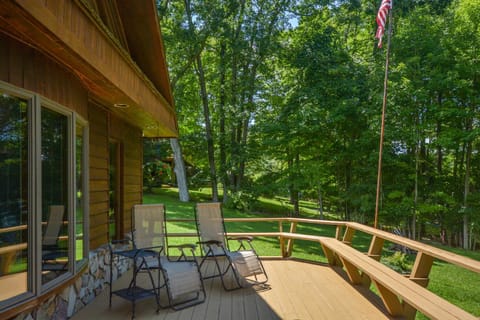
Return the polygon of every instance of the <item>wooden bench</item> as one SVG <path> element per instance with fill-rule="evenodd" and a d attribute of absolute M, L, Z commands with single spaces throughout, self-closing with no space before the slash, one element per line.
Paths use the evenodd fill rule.
<path fill-rule="evenodd" d="M 478 319 L 474 316 L 444 299 L 436 295 L 427 289 L 400 274 L 367 255 L 336 239 L 330 238 L 322 238 L 320 241 L 325 254 L 330 264 L 335 265 L 337 257 L 341 262 L 350 280 L 354 284 L 362 284 L 364 275 L 368 276 L 371 281 L 375 284 L 382 300 L 389 313 L 393 316 L 402 316 L 408 319 L 415 318 L 416 309 L 432 319 L 440 319 L 444 320 L 455 319 L 459 320 Z"/>

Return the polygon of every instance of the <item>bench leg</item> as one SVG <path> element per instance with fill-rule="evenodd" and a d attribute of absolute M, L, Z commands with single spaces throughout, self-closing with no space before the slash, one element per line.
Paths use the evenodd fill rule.
<path fill-rule="evenodd" d="M 361 284 L 363 283 L 361 274 L 359 272 L 358 268 L 345 259 L 344 260 L 341 256 L 340 258 L 345 268 L 345 269 L 350 280 L 353 284 Z"/>
<path fill-rule="evenodd" d="M 407 304 L 404 303 L 404 310 L 403 315 L 404 313 L 404 318 L 408 320 L 412 320 L 416 318 L 416 316 L 417 310 L 413 307 L 411 305 Z"/>
<path fill-rule="evenodd" d="M 334 266 L 342 266 L 341 262 L 339 260 L 335 254 L 334 251 L 330 250 L 329 248 L 325 246 L 321 243 L 322 248 L 326 258 L 327 258 L 329 265 Z"/>
<path fill-rule="evenodd" d="M 374 280 L 372 280 L 377 288 L 380 294 L 382 300 L 390 315 L 395 316 L 393 317 L 404 315 L 402 303 L 400 302 L 399 298 L 388 289 Z"/>

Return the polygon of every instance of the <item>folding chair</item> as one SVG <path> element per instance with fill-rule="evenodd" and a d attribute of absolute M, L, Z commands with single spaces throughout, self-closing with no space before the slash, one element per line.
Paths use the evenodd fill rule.
<path fill-rule="evenodd" d="M 167 256 L 168 241 L 166 227 L 165 205 L 161 204 L 143 204 L 133 206 L 133 244 L 136 249 L 155 250 L 154 248 L 159 248 L 159 259 L 153 256 L 146 258 L 141 268 L 154 269 L 159 269 L 158 287 L 159 293 L 161 288 L 165 287 L 167 292 L 169 303 L 167 307 L 178 310 L 205 302 L 206 295 L 199 267 L 194 254 L 195 245 L 188 245 L 170 246 L 170 248 L 178 248 L 181 252 L 179 259 L 174 261 L 169 260 Z M 186 260 L 189 255 L 183 250 L 190 249 L 190 255 L 193 260 Z M 160 283 L 160 272 L 163 278 L 163 284 Z"/>
<path fill-rule="evenodd" d="M 224 289 L 228 291 L 238 289 L 242 287 L 246 284 L 251 285 L 260 285 L 264 284 L 269 280 L 263 265 L 251 243 L 253 237 L 226 237 L 225 227 L 221 203 L 216 202 L 214 203 L 197 203 L 195 209 L 195 216 L 199 240 L 202 250 L 203 258 L 200 264 L 200 269 L 207 259 L 213 259 L 216 267 L 216 271 L 213 275 L 205 276 L 204 279 L 216 277 L 220 277 Z M 225 277 L 230 269 L 232 271 L 236 284 L 235 286 L 227 287 Z M 234 240 L 238 241 L 239 247 L 234 251 L 230 250 L 228 240 Z M 221 267 L 219 258 L 226 258 L 226 266 Z"/>

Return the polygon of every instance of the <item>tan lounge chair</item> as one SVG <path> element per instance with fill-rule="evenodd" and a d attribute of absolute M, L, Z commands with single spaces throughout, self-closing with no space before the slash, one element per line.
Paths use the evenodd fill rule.
<path fill-rule="evenodd" d="M 264 284 L 269 280 L 261 261 L 251 243 L 253 237 L 226 237 L 224 221 L 221 203 L 215 202 L 213 203 L 196 203 L 195 214 L 199 239 L 203 254 L 203 258 L 199 266 L 202 267 L 206 259 L 213 259 L 216 266 L 216 273 L 203 277 L 206 279 L 220 276 L 224 289 L 228 291 L 236 289 L 249 285 L 259 285 Z M 225 277 L 231 269 L 235 281 L 234 285 L 227 286 Z M 238 247 L 235 251 L 231 251 L 229 245 L 228 240 L 234 240 L 238 241 Z M 221 266 L 220 259 L 226 257 L 226 266 Z"/>

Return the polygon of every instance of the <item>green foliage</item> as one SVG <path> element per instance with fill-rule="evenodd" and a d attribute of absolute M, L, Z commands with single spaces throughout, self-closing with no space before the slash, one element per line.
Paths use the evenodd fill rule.
<path fill-rule="evenodd" d="M 207 145 L 196 58 L 200 56 L 205 74 L 218 182 L 224 187 L 228 205 L 235 207 L 252 207 L 252 195 L 287 198 L 285 203 L 314 200 L 336 218 L 373 223 L 374 215 L 386 41 L 383 49 L 378 49 L 374 40 L 375 22 L 379 1 L 314 1 L 263 0 L 255 1 L 188 1 L 195 17 L 193 29 L 188 27 L 184 2 L 166 2 L 160 3 L 162 30 L 165 40 L 185 157 L 199 172 L 192 181 L 199 186 L 208 186 L 211 163 L 207 156 Z M 480 39 L 480 2 L 473 0 L 396 2 L 393 10 L 394 22 L 391 42 L 387 108 L 381 185 L 380 222 L 387 225 L 416 226 L 415 236 L 425 236 L 435 228 L 444 230 L 449 241 L 457 245 L 464 228 L 472 231 L 472 246 L 479 237 L 480 143 L 479 114 L 480 88 L 478 55 Z"/>
<path fill-rule="evenodd" d="M 382 256 L 381 261 L 397 272 L 406 273 L 410 271 L 411 271 L 412 265 L 408 258 L 407 254 L 404 253 L 400 251 L 395 251 L 393 255 L 387 256 Z"/>
<path fill-rule="evenodd" d="M 236 209 L 242 211 L 250 211 L 254 205 L 257 197 L 253 194 L 249 192 L 243 191 L 233 192 L 228 198 L 228 202 L 224 204 L 227 208 Z"/>
<path fill-rule="evenodd" d="M 172 178 L 171 168 L 169 164 L 158 160 L 156 161 L 148 162 L 143 165 L 143 180 L 144 186 L 148 188 L 149 191 L 151 191 L 153 187 L 159 187 L 163 184 L 167 184 L 171 182 Z"/>

